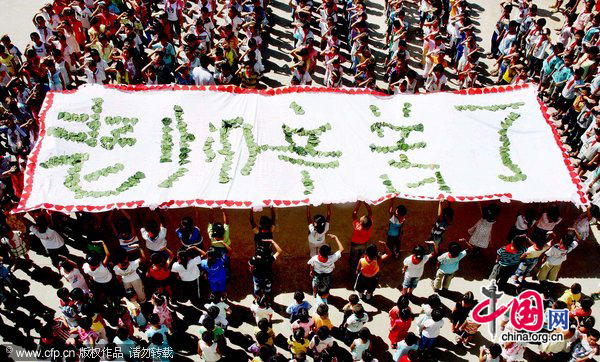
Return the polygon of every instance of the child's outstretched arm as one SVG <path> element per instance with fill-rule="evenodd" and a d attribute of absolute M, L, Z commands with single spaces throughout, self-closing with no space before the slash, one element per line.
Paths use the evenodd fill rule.
<path fill-rule="evenodd" d="M 379 240 L 381 241 L 377 241 L 382 245 L 383 245 L 385 251 L 383 255 L 380 257 L 382 262 L 388 259 L 391 254 L 391 252 L 386 242 Z"/>
<path fill-rule="evenodd" d="M 327 204 L 326 221 L 327 222 L 329 223 L 331 218 L 332 211 L 331 206 L 331 204 Z M 588 207 L 588 211 L 589 213 L 589 209 Z M 591 216 L 590 219 L 591 221 Z"/>
<path fill-rule="evenodd" d="M 328 234 L 329 236 L 335 240 L 338 246 L 338 249 L 340 253 L 343 253 L 344 249 L 344 248 L 339 239 L 336 235 L 330 234 Z"/>
<path fill-rule="evenodd" d="M 355 205 L 355 207 L 352 214 L 353 221 L 359 220 L 358 219 L 358 211 L 360 208 L 362 202 L 361 201 L 357 201 Z"/>
<path fill-rule="evenodd" d="M 256 224 L 254 218 L 254 212 L 253 208 L 250 208 L 250 214 L 249 212 L 250 217 L 249 220 L 252 228 L 256 228 Z"/>
<path fill-rule="evenodd" d="M 273 240 L 271 242 L 276 251 L 274 255 L 272 256 L 276 259 L 281 255 L 283 251 L 282 250 L 280 246 Z"/>
<path fill-rule="evenodd" d="M 312 217 L 310 207 L 308 204 L 306 207 L 307 215 L 306 213 L 307 219 L 307 223 L 309 226 L 312 222 Z"/>
<path fill-rule="evenodd" d="M 229 225 L 229 220 L 228 215 L 226 209 L 222 209 L 223 221 L 223 222 L 225 225 Z"/>
<path fill-rule="evenodd" d="M 372 216 L 372 210 L 369 204 L 365 202 L 364 203 L 366 210 L 367 208 L 368 217 L 371 218 Z"/>
<path fill-rule="evenodd" d="M 391 198 L 390 201 L 390 206 L 388 212 L 390 217 L 392 217 L 394 213 L 394 198 Z"/>
<path fill-rule="evenodd" d="M 273 231 L 274 230 L 276 225 L 276 216 L 275 209 L 272 205 L 270 209 L 271 213 L 271 219 L 272 223 L 271 227 Z"/>

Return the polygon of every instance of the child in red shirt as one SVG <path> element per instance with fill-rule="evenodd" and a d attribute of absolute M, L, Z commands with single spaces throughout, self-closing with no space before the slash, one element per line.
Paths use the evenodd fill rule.
<path fill-rule="evenodd" d="M 353 220 L 353 230 L 351 238 L 351 246 L 349 263 L 350 263 L 351 270 L 356 270 L 359 259 L 366 250 L 368 242 L 371 236 L 373 223 L 371 207 L 368 204 L 364 203 L 365 207 L 367 210 L 367 215 L 364 215 L 358 218 L 358 210 L 363 202 L 358 200 L 352 214 Z"/>

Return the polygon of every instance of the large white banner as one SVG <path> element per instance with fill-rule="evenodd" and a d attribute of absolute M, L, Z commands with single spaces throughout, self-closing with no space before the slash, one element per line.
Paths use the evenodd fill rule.
<path fill-rule="evenodd" d="M 536 97 L 533 86 L 471 90 L 466 94 L 444 93 L 410 96 L 384 96 L 368 91 L 344 89 L 336 92 L 313 88 L 301 88 L 248 92 L 233 87 L 169 89 L 118 89 L 86 85 L 75 92 L 50 93 L 46 99 L 39 140 L 29 161 L 25 176 L 25 189 L 18 211 L 36 209 L 104 211 L 111 208 L 213 206 L 245 208 L 269 205 L 282 206 L 351 202 L 358 200 L 378 203 L 394 195 L 405 198 L 428 200 L 442 198 L 459 201 L 497 199 L 530 202 L 560 201 L 585 202 L 576 177 Z"/>

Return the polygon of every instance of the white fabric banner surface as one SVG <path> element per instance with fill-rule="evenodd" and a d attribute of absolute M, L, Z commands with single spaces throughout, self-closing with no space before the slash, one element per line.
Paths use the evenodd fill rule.
<path fill-rule="evenodd" d="M 251 207 L 270 205 L 280 206 L 365 201 L 378 203 L 394 195 L 405 198 L 430 200 L 443 197 L 459 201 L 490 199 L 512 199 L 527 202 L 570 201 L 580 204 L 584 201 L 582 193 L 578 194 L 577 182 L 536 97 L 534 87 L 484 94 L 441 93 L 422 95 L 379 96 L 358 91 L 354 94 L 307 90 L 247 94 L 239 91 L 146 89 L 142 91 L 127 91 L 97 86 L 85 86 L 74 92 L 52 93 L 46 99 L 39 140 L 29 160 L 25 174 L 25 190 L 17 211 L 36 208 L 99 211 L 115 208 L 200 206 Z"/>

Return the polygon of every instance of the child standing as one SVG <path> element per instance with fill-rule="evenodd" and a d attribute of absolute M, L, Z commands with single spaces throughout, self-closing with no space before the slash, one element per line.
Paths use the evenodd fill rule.
<path fill-rule="evenodd" d="M 434 251 L 433 253 L 426 255 L 423 246 L 416 246 L 413 250 L 411 255 L 404 259 L 403 266 L 404 279 L 402 285 L 402 295 L 412 295 L 413 291 L 417 286 L 419 281 L 423 274 L 425 265 L 429 259 L 433 257 L 438 252 L 438 245 L 433 241 L 426 241 L 427 244 L 433 245 Z"/>
<path fill-rule="evenodd" d="M 370 300 L 378 283 L 378 277 L 380 269 L 379 265 L 379 261 L 383 261 L 387 259 L 391 253 L 386 243 L 382 241 L 378 241 L 385 249 L 385 254 L 380 257 L 378 256 L 377 247 L 374 245 L 369 245 L 366 250 L 365 254 L 359 261 L 356 272 L 357 276 L 354 288 L 358 293 L 360 298 L 365 298 L 365 300 Z"/>
<path fill-rule="evenodd" d="M 312 352 L 313 358 L 317 361 L 324 350 L 332 348 L 335 344 L 334 339 L 330 335 L 330 330 L 327 326 L 323 326 L 318 328 L 315 334 L 311 340 L 309 344 L 309 348 Z"/>
<path fill-rule="evenodd" d="M 577 247 L 578 243 L 575 239 L 575 232 L 573 231 L 566 234 L 557 245 L 552 246 L 549 250 L 546 251 L 543 257 L 542 265 L 537 275 L 539 281 L 546 292 L 548 288 L 548 281 L 556 281 L 562 264 L 567 258 L 568 253 L 569 253 Z"/>
<path fill-rule="evenodd" d="M 139 302 L 143 304 L 146 300 L 146 297 L 143 283 L 137 271 L 141 263 L 140 259 L 136 259 L 131 262 L 127 253 L 123 250 L 118 250 L 117 261 L 116 265 L 113 268 L 115 274 L 117 278 L 122 284 L 125 290 L 133 288 L 138 296 Z"/>
<path fill-rule="evenodd" d="M 533 240 L 533 245 L 529 246 L 525 252 L 521 257 L 521 260 L 515 274 L 515 281 L 521 285 L 525 283 L 525 279 L 534 268 L 537 264 L 539 257 L 543 254 L 552 246 L 554 233 L 552 232 L 548 232 L 550 240 L 549 242 L 547 238 L 541 239 L 537 239 Z"/>
<path fill-rule="evenodd" d="M 258 225 L 254 222 L 254 209 L 250 209 L 250 222 L 254 235 L 254 239 L 256 247 L 261 246 L 267 248 L 271 246 L 270 243 L 268 244 L 263 243 L 263 240 L 274 240 L 273 233 L 276 229 L 275 216 L 275 209 L 271 206 L 271 217 L 264 216 L 264 215 L 260 217 Z"/>
<path fill-rule="evenodd" d="M 332 274 L 335 267 L 335 262 L 340 259 L 344 249 L 338 237 L 329 233 L 329 236 L 335 240 L 339 250 L 331 256 L 331 248 L 329 245 L 325 244 L 320 247 L 318 255 L 313 256 L 308 262 L 310 269 L 310 275 L 312 278 L 313 294 L 316 296 L 318 289 L 323 289 L 328 291 L 330 289 L 332 280 Z"/>
<path fill-rule="evenodd" d="M 533 225 L 536 219 L 536 213 L 534 209 L 528 209 L 523 213 L 519 213 L 515 223 L 509 232 L 507 237 L 507 241 L 510 242 L 517 236 L 527 234 Z"/>
<path fill-rule="evenodd" d="M 429 239 L 435 243 L 435 246 L 439 246 L 442 241 L 445 232 L 452 222 L 454 216 L 454 212 L 449 203 L 447 207 L 443 207 L 444 200 L 440 200 L 438 206 L 438 212 L 437 219 L 431 231 Z M 433 245 L 430 245 L 430 252 L 434 251 Z"/>
<path fill-rule="evenodd" d="M 448 252 L 441 254 L 437 259 L 438 263 L 438 271 L 436 272 L 436 276 L 432 284 L 434 291 L 437 292 L 441 289 L 447 291 L 454 276 L 459 267 L 460 261 L 466 256 L 467 252 L 466 250 L 462 250 L 462 248 L 458 242 L 451 242 L 448 249 Z M 464 239 L 460 240 L 464 242 Z"/>
<path fill-rule="evenodd" d="M 477 249 L 475 250 L 479 252 L 479 249 L 485 249 L 489 246 L 491 238 L 492 227 L 496 220 L 500 210 L 497 204 L 492 204 L 485 207 L 482 211 L 482 218 L 468 231 L 471 236 L 468 243 Z"/>
<path fill-rule="evenodd" d="M 308 339 L 304 337 L 304 331 L 300 329 L 296 329 L 288 339 L 288 347 L 291 352 L 294 356 L 300 353 L 306 353 L 309 347 L 309 343 L 310 343 Z"/>
<path fill-rule="evenodd" d="M 215 248 L 211 246 L 206 254 L 207 254 L 207 259 L 200 261 L 199 267 L 207 273 L 209 285 L 210 285 L 211 293 L 226 300 L 227 294 L 226 287 L 227 273 L 225 264 L 232 250 L 229 245 L 221 241 L 222 245 L 224 245 L 227 251 L 226 254 L 223 254 Z"/>
<path fill-rule="evenodd" d="M 294 323 L 292 323 L 291 327 L 293 331 L 300 329 L 304 331 L 305 338 L 308 338 L 312 333 L 314 322 L 312 318 L 308 315 L 308 310 L 304 309 L 299 309 L 298 317 Z"/>
<path fill-rule="evenodd" d="M 85 294 L 89 294 L 89 289 L 86 281 L 83 275 L 79 269 L 76 263 L 63 256 L 62 255 L 63 260 L 59 263 L 61 275 L 70 283 L 72 289 L 79 288 L 84 291 Z"/>
<path fill-rule="evenodd" d="M 327 205 L 327 211 L 326 216 L 318 214 L 313 219 L 311 213 L 310 206 L 307 206 L 308 239 L 310 255 L 312 257 L 316 255 L 321 245 L 323 245 L 326 243 L 325 238 L 325 234 L 329 231 L 331 215 L 331 205 Z"/>
<path fill-rule="evenodd" d="M 293 323 L 297 319 L 298 313 L 301 308 L 309 310 L 313 307 L 308 302 L 304 300 L 304 293 L 301 291 L 296 291 L 294 294 L 295 303 L 289 305 L 286 309 L 287 314 L 289 314 L 290 322 Z"/>
<path fill-rule="evenodd" d="M 314 325 L 313 328 L 315 333 L 322 327 L 327 327 L 329 331 L 333 328 L 333 324 L 329 318 L 329 308 L 327 304 L 320 304 L 317 308 L 316 312 L 313 316 Z"/>
<path fill-rule="evenodd" d="M 351 245 L 349 262 L 351 270 L 356 270 L 359 259 L 366 249 L 368 245 L 367 244 L 371 237 L 373 221 L 371 207 L 366 203 L 359 201 L 358 200 L 352 213 L 353 223 L 353 230 L 351 238 Z M 362 204 L 364 204 L 367 211 L 367 215 L 363 215 L 359 219 L 358 212 Z"/>
<path fill-rule="evenodd" d="M 152 297 L 151 301 L 153 306 L 153 313 L 157 314 L 160 320 L 160 324 L 164 324 L 170 330 L 172 330 L 173 317 L 171 312 L 168 308 L 167 300 L 165 296 L 160 294 L 155 293 Z"/>
<path fill-rule="evenodd" d="M 406 338 L 411 325 L 413 320 L 411 311 L 409 308 L 405 308 L 400 311 L 399 317 L 391 322 L 390 331 L 388 336 L 390 340 L 390 344 L 391 348 L 395 348 L 398 343 Z"/>
<path fill-rule="evenodd" d="M 369 329 L 363 326 L 358 333 L 358 338 L 354 340 L 350 347 L 352 356 L 354 361 L 361 361 L 364 352 L 372 349 L 371 340 L 371 333 Z"/>
<path fill-rule="evenodd" d="M 390 215 L 387 237 L 387 245 L 395 259 L 398 259 L 400 255 L 400 250 L 403 232 L 403 226 L 406 219 L 407 211 L 406 207 L 402 205 L 398 205 L 398 206 L 394 208 L 394 199 L 392 198 L 389 210 L 389 217 Z"/>
<path fill-rule="evenodd" d="M 430 351 L 434 346 L 436 338 L 439 336 L 442 327 L 444 323 L 443 318 L 444 317 L 442 308 L 434 308 L 431 313 L 431 318 L 426 319 L 421 326 L 420 330 L 421 334 L 421 338 L 419 346 L 419 349 L 423 351 Z"/>
<path fill-rule="evenodd" d="M 408 332 L 404 340 L 397 343 L 396 347 L 396 351 L 393 356 L 394 362 L 398 362 L 402 360 L 402 358 L 406 356 L 409 352 L 413 351 L 417 352 L 419 343 L 419 338 L 412 332 Z"/>
<path fill-rule="evenodd" d="M 563 301 L 566 305 L 567 309 L 571 312 L 574 310 L 582 296 L 581 294 L 582 288 L 579 283 L 575 283 L 570 286 L 570 288 L 566 290 L 563 294 L 558 300 Z"/>
<path fill-rule="evenodd" d="M 131 317 L 134 323 L 137 327 L 144 330 L 147 324 L 147 321 L 143 313 L 140 305 L 137 300 L 137 295 L 133 289 L 130 289 L 125 291 L 125 305 L 128 310 Z"/>
<path fill-rule="evenodd" d="M 522 254 L 526 251 L 527 248 L 525 244 L 528 239 L 524 235 L 515 237 L 511 243 L 502 247 L 497 250 L 496 264 L 493 269 L 490 279 L 495 279 L 499 290 L 504 290 L 508 280 L 515 272 L 520 262 Z"/>
<path fill-rule="evenodd" d="M 546 236 L 548 231 L 552 231 L 556 225 L 560 223 L 562 220 L 559 209 L 556 205 L 553 205 L 548 208 L 548 210 L 541 215 L 536 221 L 534 225 L 534 229 L 530 237 L 534 240 L 538 238 L 544 239 Z"/>
<path fill-rule="evenodd" d="M 359 333 L 366 323 L 368 322 L 369 318 L 368 314 L 365 312 L 363 306 L 360 304 L 356 304 L 352 309 L 352 314 L 348 318 L 344 324 L 346 331 L 345 342 L 350 345 L 355 339 L 359 337 Z"/>

